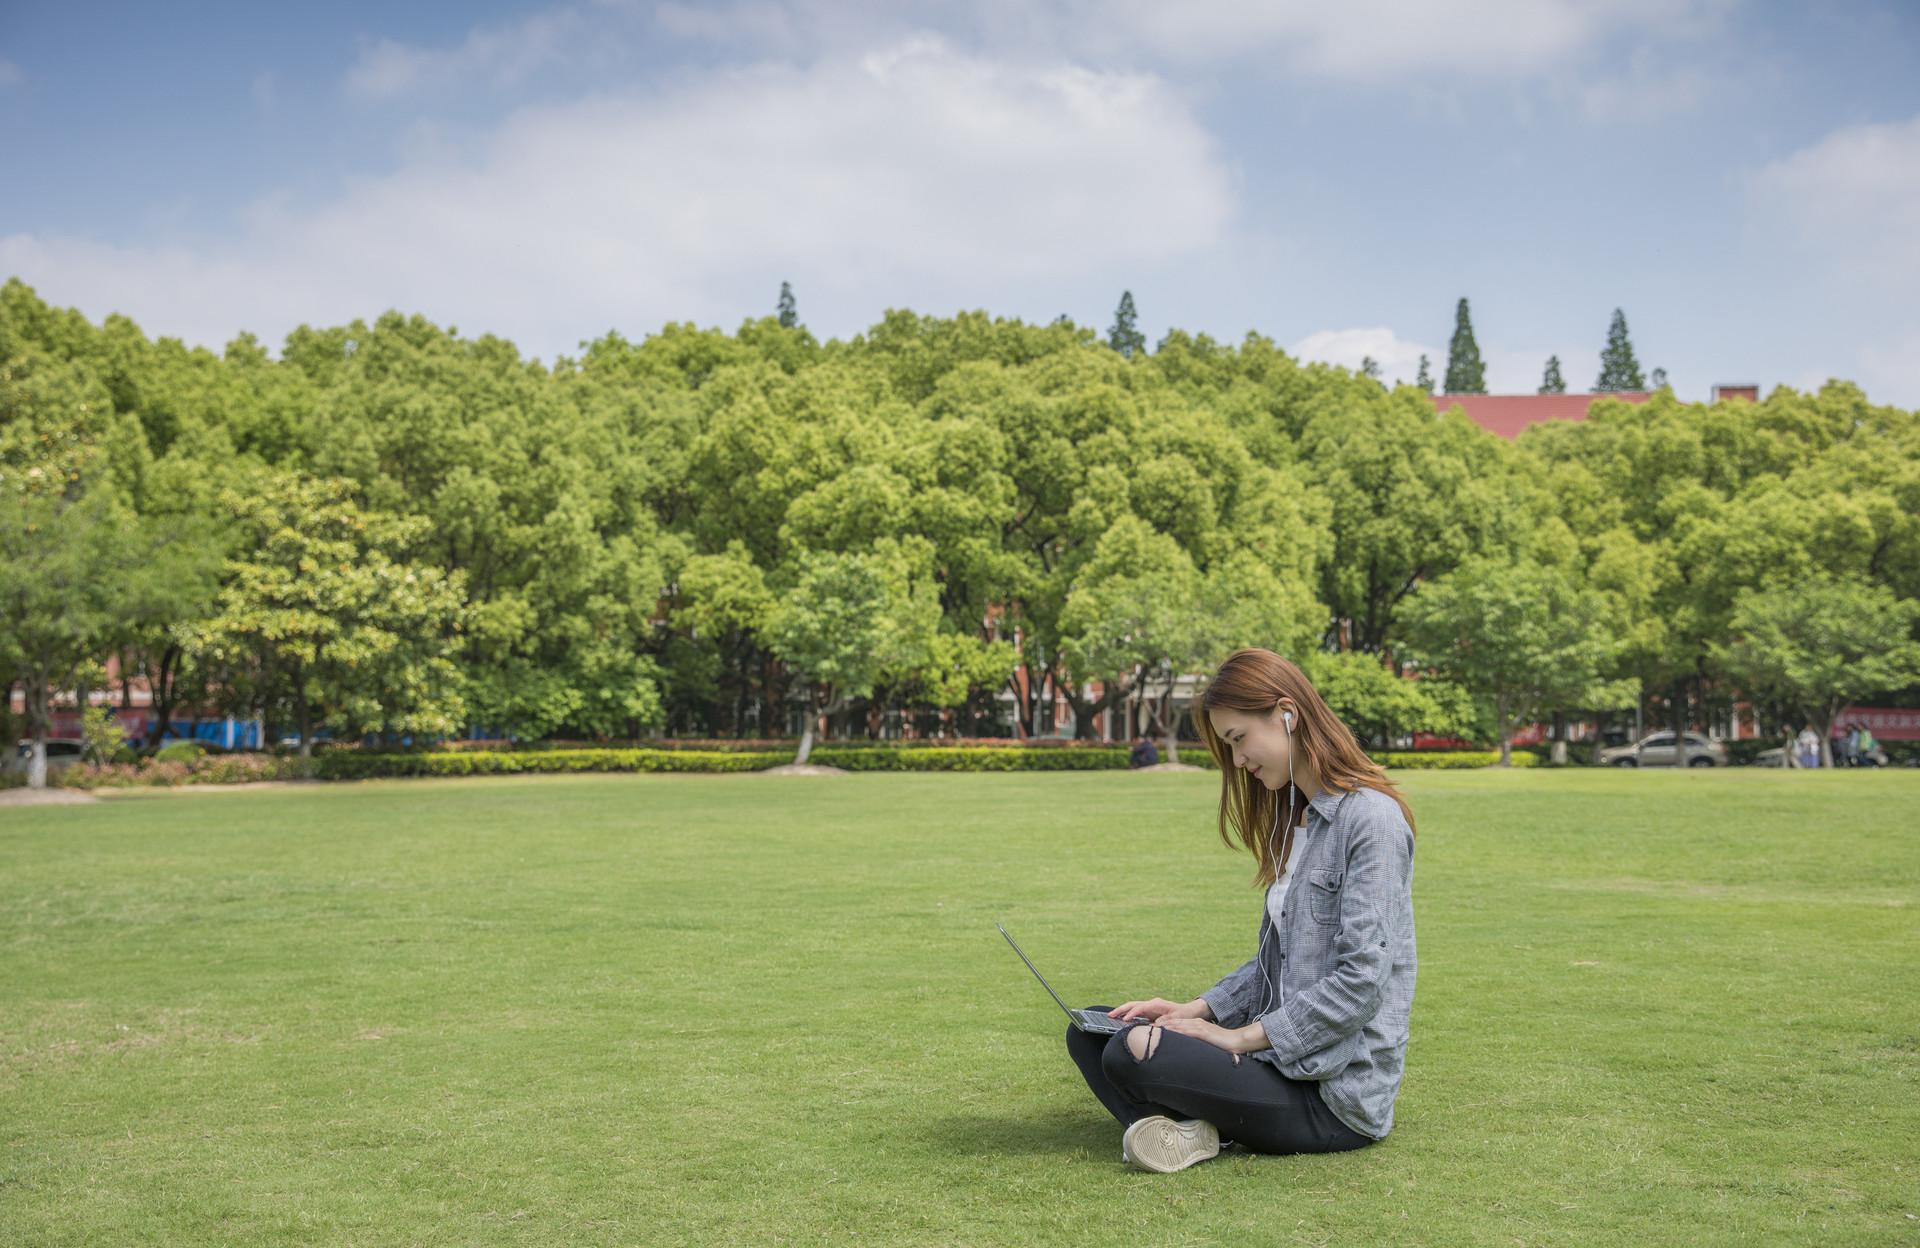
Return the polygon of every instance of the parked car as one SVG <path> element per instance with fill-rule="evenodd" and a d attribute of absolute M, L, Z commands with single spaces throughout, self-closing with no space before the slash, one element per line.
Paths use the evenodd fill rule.
<path fill-rule="evenodd" d="M 47 767 L 49 774 L 82 761 L 86 747 L 84 740 L 52 738 L 45 741 Z M 15 754 L 9 761 L 9 770 L 23 774 L 28 771 L 33 743 L 29 740 L 19 741 Z"/>
<path fill-rule="evenodd" d="M 1634 743 L 1604 749 L 1599 752 L 1597 760 L 1601 765 L 1622 766 L 1672 767 L 1675 763 L 1674 734 L 1670 731 L 1654 732 Z M 1726 766 L 1730 762 L 1729 753 L 1723 742 L 1711 740 L 1699 733 L 1685 733 L 1684 748 L 1687 767 Z"/>

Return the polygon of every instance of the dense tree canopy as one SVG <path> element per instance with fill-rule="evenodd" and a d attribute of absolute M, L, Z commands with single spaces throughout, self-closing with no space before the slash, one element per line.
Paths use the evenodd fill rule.
<path fill-rule="evenodd" d="M 874 730 L 888 712 L 951 714 L 959 730 L 989 729 L 996 697 L 1012 692 L 1018 731 L 1047 732 L 1056 694 L 1088 735 L 1100 712 L 1136 695 L 1163 711 L 1173 680 L 1250 643 L 1302 657 L 1340 711 L 1377 740 L 1420 730 L 1492 737 L 1521 707 L 1595 711 L 1634 683 L 1684 716 L 1733 696 L 1736 671 L 1805 703 L 1811 667 L 1754 649 L 1799 644 L 1751 595 L 1819 568 L 1896 626 L 1920 595 L 1920 424 L 1839 381 L 1809 395 L 1782 387 L 1760 403 L 1601 402 L 1586 422 L 1551 422 L 1505 442 L 1409 386 L 1291 357 L 1258 333 L 1232 344 L 1174 329 L 1152 351 L 1062 319 L 1041 326 L 971 311 L 940 319 L 897 309 L 851 340 L 818 341 L 784 306 L 731 332 L 672 323 L 636 343 L 612 332 L 545 366 L 505 342 L 399 314 L 289 334 L 277 357 L 243 333 L 218 354 L 51 307 L 17 279 L 0 288 L 0 661 L 31 703 L 113 655 L 154 683 L 155 694 L 348 733 L 488 730 L 520 736 L 785 735 L 799 706 L 836 713 L 843 731 Z M 1526 643 L 1502 660 L 1452 649 L 1480 614 L 1491 644 Z"/>

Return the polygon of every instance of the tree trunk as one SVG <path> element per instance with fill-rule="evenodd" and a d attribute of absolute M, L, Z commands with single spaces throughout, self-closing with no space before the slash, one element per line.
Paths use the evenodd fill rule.
<path fill-rule="evenodd" d="M 296 671 L 294 682 L 297 722 L 300 740 L 299 755 L 303 760 L 312 758 L 312 741 L 308 702 L 302 676 Z"/>
<path fill-rule="evenodd" d="M 1099 715 L 1117 702 L 1123 701 L 1128 691 L 1124 678 L 1119 684 L 1103 678 L 1103 693 L 1097 700 L 1086 700 L 1079 688 L 1064 682 L 1061 686 L 1074 710 L 1076 721 L 1076 739 L 1094 740 Z"/>
<path fill-rule="evenodd" d="M 31 740 L 27 772 L 27 786 L 32 789 L 45 789 L 47 776 L 46 755 L 46 740 L 48 732 L 48 681 L 42 671 L 36 671 L 24 681 L 25 705 L 29 736 Z"/>
<path fill-rule="evenodd" d="M 824 723 L 847 706 L 850 700 L 847 696 L 834 696 L 823 708 L 815 701 L 810 701 L 807 725 L 802 737 L 800 749 L 795 761 L 796 765 L 806 763 L 813 747 L 814 728 L 816 720 Z"/>
<path fill-rule="evenodd" d="M 1568 744 L 1566 738 L 1566 717 L 1564 711 L 1555 711 L 1553 715 L 1553 737 L 1550 755 L 1552 763 L 1556 765 L 1566 765 L 1568 757 Z"/>
<path fill-rule="evenodd" d="M 151 701 L 150 710 L 155 717 L 155 725 L 144 745 L 148 749 L 156 748 L 170 731 L 171 719 L 176 700 L 175 688 L 183 652 L 178 645 L 169 645 L 162 650 L 157 674 L 149 671 Z"/>
<path fill-rule="evenodd" d="M 1507 699 L 1503 696 L 1496 696 L 1496 714 L 1500 739 L 1499 746 L 1499 766 L 1505 768 L 1511 766 L 1511 749 L 1510 745 L 1511 729 L 1507 711 Z"/>
<path fill-rule="evenodd" d="M 1178 764 L 1178 736 L 1177 723 L 1172 711 L 1172 700 L 1179 677 L 1178 671 L 1170 673 L 1165 692 L 1162 696 L 1160 718 L 1166 734 L 1166 761 L 1171 764 Z"/>
<path fill-rule="evenodd" d="M 816 702 L 810 697 L 802 735 L 794 765 L 803 765 L 807 763 L 813 746 L 815 724 L 819 714 Z"/>
<path fill-rule="evenodd" d="M 1685 744 L 1686 729 L 1689 719 L 1685 679 L 1675 681 L 1672 687 L 1670 714 L 1671 727 L 1674 737 L 1674 754 L 1672 766 L 1683 769 L 1687 764 Z"/>
<path fill-rule="evenodd" d="M 773 660 L 771 652 L 761 652 L 759 656 L 759 683 L 755 700 L 758 706 L 759 722 L 755 735 L 764 738 L 772 736 L 775 723 L 771 694 L 771 664 Z"/>

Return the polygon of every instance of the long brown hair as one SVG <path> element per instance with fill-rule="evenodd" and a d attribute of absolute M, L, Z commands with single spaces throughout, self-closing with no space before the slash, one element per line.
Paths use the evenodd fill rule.
<path fill-rule="evenodd" d="M 1272 884 L 1291 851 L 1292 841 L 1307 807 L 1302 793 L 1290 818 L 1283 818 L 1284 791 L 1271 790 L 1232 763 L 1232 748 L 1215 733 L 1208 712 L 1217 707 L 1265 717 L 1286 696 L 1297 710 L 1290 737 L 1297 763 L 1309 763 L 1325 787 L 1350 793 L 1363 786 L 1384 792 L 1399 804 L 1411 831 L 1415 818 L 1405 799 L 1388 780 L 1382 768 L 1364 753 L 1350 729 L 1335 715 L 1297 665 L 1270 650 L 1250 646 L 1229 655 L 1190 710 L 1201 741 L 1205 743 L 1223 774 L 1218 831 L 1230 849 L 1238 842 L 1253 852 L 1257 865 L 1255 884 L 1264 889 Z M 1270 849 L 1272 829 L 1285 826 L 1285 842 Z"/>

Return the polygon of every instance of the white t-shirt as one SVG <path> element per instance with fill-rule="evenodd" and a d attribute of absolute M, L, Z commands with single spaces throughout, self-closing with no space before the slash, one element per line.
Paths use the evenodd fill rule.
<path fill-rule="evenodd" d="M 1267 897 L 1267 907 L 1276 931 L 1284 930 L 1281 914 L 1285 892 L 1305 840 L 1303 826 L 1293 830 L 1291 847 L 1286 861 L 1279 876 L 1270 887 Z"/>

